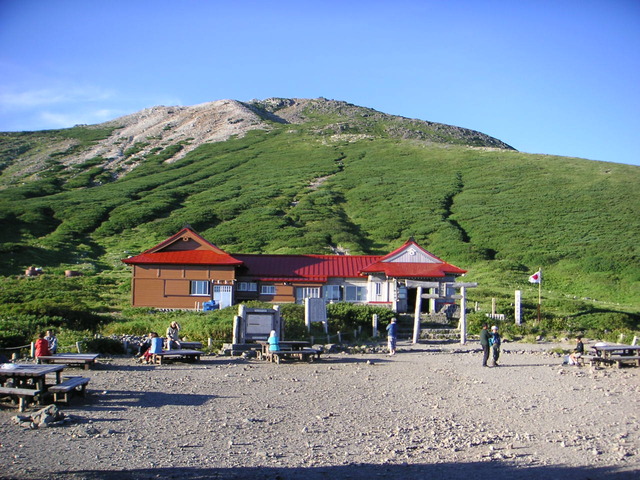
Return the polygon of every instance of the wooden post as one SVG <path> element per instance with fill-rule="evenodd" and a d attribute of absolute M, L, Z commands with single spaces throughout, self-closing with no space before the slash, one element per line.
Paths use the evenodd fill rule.
<path fill-rule="evenodd" d="M 233 325 L 233 338 L 232 343 L 235 344 L 239 344 L 242 342 L 241 335 L 241 317 L 239 316 L 234 316 Z"/>
<path fill-rule="evenodd" d="M 341 344 L 342 344 L 342 338 L 341 333 L 339 330 L 337 333 L 338 339 L 338 343 Z"/>
<path fill-rule="evenodd" d="M 30 349 L 30 354 L 31 358 L 35 358 L 35 343 L 33 342 L 31 342 Z"/>
<path fill-rule="evenodd" d="M 372 317 L 372 336 L 373 338 L 377 338 L 378 336 L 378 314 L 373 314 Z"/>
<path fill-rule="evenodd" d="M 496 314 L 496 297 L 492 298 L 492 301 L 491 314 L 494 315 Z"/>
<path fill-rule="evenodd" d="M 414 323 L 413 338 L 412 343 L 414 344 L 418 343 L 419 336 L 420 332 L 420 318 L 422 298 L 422 290 L 423 292 L 422 286 L 418 286 L 416 290 L 417 290 L 416 297 L 416 304 L 414 316 Z"/>
<path fill-rule="evenodd" d="M 213 339 L 209 337 L 207 343 L 208 348 L 210 349 L 212 347 Z"/>
<path fill-rule="evenodd" d="M 460 319 L 460 342 L 462 345 L 466 344 L 467 327 L 466 316 L 466 288 L 461 286 L 460 290 L 461 294 L 460 305 L 461 314 Z"/>
<path fill-rule="evenodd" d="M 82 353 L 81 343 L 79 340 L 77 343 L 76 341 L 76 345 L 77 351 L 78 353 Z"/>
<path fill-rule="evenodd" d="M 515 293 L 515 324 L 517 325 L 521 325 L 522 323 L 521 299 L 521 294 L 522 294 L 521 290 L 516 290 Z"/>

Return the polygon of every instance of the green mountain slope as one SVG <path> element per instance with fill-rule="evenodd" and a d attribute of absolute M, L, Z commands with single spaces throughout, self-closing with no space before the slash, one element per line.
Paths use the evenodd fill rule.
<path fill-rule="evenodd" d="M 81 153 L 119 135 L 117 121 L 100 126 L 0 136 L 2 175 L 0 179 L 0 274 L 17 275 L 30 265 L 105 274 L 125 271 L 119 259 L 150 247 L 189 224 L 204 237 L 230 253 L 388 253 L 412 236 L 423 246 L 445 260 L 468 270 L 467 280 L 481 282 L 471 297 L 482 302 L 495 295 L 507 301 L 515 288 L 531 289 L 526 278 L 542 266 L 546 295 L 569 299 L 587 297 L 623 305 L 605 308 L 640 312 L 640 167 L 553 156 L 524 154 L 493 138 L 464 129 L 390 116 L 342 102 L 275 99 L 240 105 L 260 117 L 262 124 L 226 141 L 199 144 L 178 161 L 174 158 L 191 140 L 169 142 L 153 137 L 154 148 L 132 144 L 117 158 L 94 157 L 82 160 Z"/>

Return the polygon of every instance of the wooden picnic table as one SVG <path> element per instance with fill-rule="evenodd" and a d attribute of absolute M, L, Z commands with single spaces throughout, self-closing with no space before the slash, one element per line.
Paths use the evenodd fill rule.
<path fill-rule="evenodd" d="M 291 351 L 300 350 L 306 348 L 310 348 L 310 342 L 306 341 L 279 341 L 279 349 L 282 351 Z M 269 343 L 266 341 L 258 341 L 257 343 L 261 346 L 261 350 L 258 352 L 261 359 L 262 358 L 266 357 L 269 352 Z"/>
<path fill-rule="evenodd" d="M 46 376 L 50 374 L 55 374 L 55 385 L 62 383 L 62 372 L 67 365 L 9 364 L 3 364 L 0 368 L 0 395 L 19 399 L 19 411 L 24 411 L 28 396 L 41 403 L 43 397 L 47 391 Z M 7 386 L 8 380 L 13 380 L 12 386 Z"/>
<path fill-rule="evenodd" d="M 619 369 L 624 362 L 633 361 L 640 367 L 640 345 L 628 345 L 618 344 L 616 345 L 593 345 L 591 348 L 593 354 L 587 358 L 591 364 L 601 363 L 608 364 L 615 364 Z"/>
<path fill-rule="evenodd" d="M 82 366 L 87 370 L 91 368 L 95 363 L 96 359 L 100 354 L 64 353 L 47 356 L 41 356 L 37 358 L 38 363 L 51 364 L 55 364 L 78 365 Z"/>
<path fill-rule="evenodd" d="M 174 349 L 170 350 L 164 350 L 160 353 L 155 354 L 151 354 L 152 363 L 162 364 L 164 359 L 180 360 L 184 360 L 190 362 L 194 362 L 199 360 L 203 352 L 198 350 L 186 349 Z"/>
<path fill-rule="evenodd" d="M 322 352 L 321 350 L 311 348 L 309 342 L 305 341 L 279 341 L 279 351 L 269 351 L 269 342 L 260 341 L 261 349 L 259 352 L 259 358 L 271 361 L 274 361 L 279 364 L 282 358 L 297 358 L 301 360 L 311 361 L 315 358 L 319 359 Z"/>

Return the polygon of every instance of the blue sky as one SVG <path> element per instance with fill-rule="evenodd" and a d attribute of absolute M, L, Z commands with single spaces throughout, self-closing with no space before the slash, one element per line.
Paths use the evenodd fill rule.
<path fill-rule="evenodd" d="M 493 136 L 524 152 L 569 156 L 640 165 L 640 0 L 438 0 L 215 1 L 75 0 L 0 0 L 0 131 L 38 130 L 96 123 L 157 105 L 191 105 L 220 99 L 251 100 L 271 97 L 326 98 L 342 100 L 391 114 L 471 128 Z"/>

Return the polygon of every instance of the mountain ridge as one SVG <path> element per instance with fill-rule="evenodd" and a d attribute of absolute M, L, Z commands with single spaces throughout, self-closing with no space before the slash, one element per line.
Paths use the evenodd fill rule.
<path fill-rule="evenodd" d="M 25 154 L 23 168 L 14 168 L 16 177 L 25 177 L 47 167 L 46 160 L 54 155 L 67 167 L 90 161 L 112 172 L 115 177 L 126 175 L 140 164 L 145 156 L 169 144 L 180 145 L 176 152 L 164 161 L 169 163 L 177 161 L 204 144 L 225 141 L 232 137 L 242 137 L 252 130 L 270 130 L 272 124 L 287 124 L 298 125 L 313 122 L 317 117 L 332 118 L 332 122 L 319 127 L 317 134 L 352 135 L 364 136 L 381 134 L 404 140 L 411 139 L 445 145 L 452 144 L 483 148 L 515 149 L 502 141 L 477 131 L 440 123 L 391 115 L 341 101 L 324 99 L 277 98 L 273 97 L 263 100 L 240 101 L 225 99 L 188 106 L 154 106 L 95 125 L 79 125 L 75 128 L 112 130 L 109 135 L 82 149 L 68 137 L 34 153 L 33 159 Z M 64 156 L 74 148 L 79 151 Z M 12 134 L 4 132 L 5 138 Z"/>

